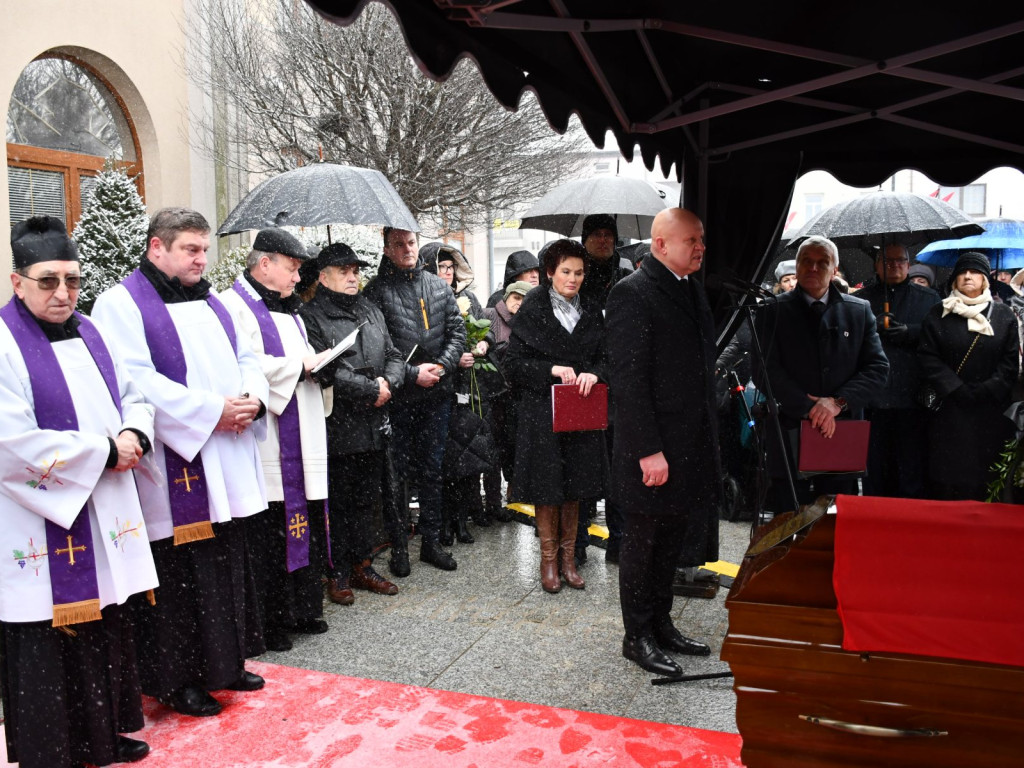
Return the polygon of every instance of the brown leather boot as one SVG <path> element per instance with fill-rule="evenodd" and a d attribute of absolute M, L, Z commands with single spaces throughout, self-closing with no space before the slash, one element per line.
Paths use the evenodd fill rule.
<path fill-rule="evenodd" d="M 579 502 L 563 503 L 560 512 L 560 524 L 559 528 L 560 542 L 561 575 L 572 589 L 585 589 L 585 580 L 577 573 L 575 561 L 575 548 L 579 510 Z"/>
<path fill-rule="evenodd" d="M 355 599 L 354 594 L 349 583 L 349 578 L 346 574 L 345 576 L 328 579 L 327 586 L 327 594 L 330 601 L 340 605 L 352 605 Z"/>
<path fill-rule="evenodd" d="M 540 539 L 541 568 L 541 585 L 546 592 L 553 593 L 559 592 L 561 588 L 561 581 L 559 576 L 557 558 L 558 550 L 557 537 L 558 525 L 557 521 L 558 513 L 558 507 L 553 505 L 537 505 L 535 509 L 537 531 Z"/>

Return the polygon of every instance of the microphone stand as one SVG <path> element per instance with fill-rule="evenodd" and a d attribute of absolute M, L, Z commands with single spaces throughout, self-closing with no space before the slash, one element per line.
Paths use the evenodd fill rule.
<path fill-rule="evenodd" d="M 779 448 L 785 464 L 786 477 L 794 505 L 793 509 L 799 509 L 799 505 L 784 439 L 780 425 L 778 407 L 773 394 L 765 363 L 765 359 L 754 321 L 755 310 L 767 305 L 745 301 L 739 306 L 747 311 L 747 320 L 750 324 L 753 346 L 752 350 L 756 356 L 756 361 L 763 374 L 764 390 L 766 397 L 766 403 L 770 418 L 774 425 L 774 429 Z M 651 680 L 651 684 L 657 686 L 685 682 L 734 677 L 730 671 L 688 675 L 655 677 Z M 749 408 L 746 415 L 752 420 Z"/>
<path fill-rule="evenodd" d="M 751 327 L 752 351 L 755 356 L 755 369 L 759 369 L 762 373 L 763 385 L 762 389 L 765 394 L 765 403 L 769 416 L 769 422 L 773 425 L 777 446 L 783 459 L 786 481 L 790 492 L 794 510 L 799 510 L 800 506 L 797 495 L 785 440 L 782 432 L 777 401 L 774 396 L 767 367 L 766 360 L 754 320 L 754 310 L 764 305 L 746 303 L 745 305 Z"/>

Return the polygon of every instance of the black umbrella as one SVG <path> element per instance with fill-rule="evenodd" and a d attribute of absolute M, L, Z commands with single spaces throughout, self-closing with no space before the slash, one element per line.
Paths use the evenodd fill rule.
<path fill-rule="evenodd" d="M 420 231 L 419 225 L 395 189 L 383 174 L 375 170 L 328 163 L 317 163 L 282 173 L 263 182 L 246 195 L 228 216 L 217 231 L 218 235 L 236 234 L 248 230 L 268 227 L 297 226 L 308 227 L 335 224 L 351 224 L 388 226 L 411 231 Z"/>
<path fill-rule="evenodd" d="M 883 247 L 890 244 L 911 245 L 930 242 L 934 240 L 958 238 L 981 233 L 984 229 L 961 211 L 938 199 L 912 193 L 886 192 L 874 192 L 854 199 L 841 202 L 817 214 L 794 234 L 787 245 L 793 245 L 812 235 L 820 235 L 828 238 L 840 246 L 857 246 L 865 250 L 873 246 Z"/>
<path fill-rule="evenodd" d="M 654 217 L 667 206 L 659 191 L 651 184 L 639 179 L 604 176 L 571 181 L 552 189 L 533 205 L 521 220 L 520 227 L 555 232 L 571 237 L 582 235 L 582 221 L 591 214 L 609 214 L 615 218 L 619 238 L 648 239 Z"/>

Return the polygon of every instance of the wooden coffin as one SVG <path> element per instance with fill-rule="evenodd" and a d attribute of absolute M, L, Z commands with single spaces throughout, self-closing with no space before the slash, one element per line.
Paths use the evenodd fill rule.
<path fill-rule="evenodd" d="M 743 739 L 742 759 L 746 768 L 832 766 L 956 766 L 1024 766 L 1024 668 L 921 656 L 848 652 L 842 649 L 843 630 L 832 585 L 835 514 L 824 514 L 828 499 L 818 502 L 819 519 L 794 537 L 745 559 L 727 601 L 729 628 L 721 655 L 734 672 L 738 727 Z M 790 518 L 783 515 L 759 534 L 779 538 Z M 984 574 L 965 574 L 965 578 L 976 578 L 983 590 Z"/>

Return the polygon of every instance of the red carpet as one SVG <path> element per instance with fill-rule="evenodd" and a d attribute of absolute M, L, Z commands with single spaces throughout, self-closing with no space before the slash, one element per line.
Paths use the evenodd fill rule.
<path fill-rule="evenodd" d="M 246 667 L 268 679 L 265 689 L 255 693 L 216 693 L 226 707 L 218 717 L 200 719 L 182 717 L 146 698 L 147 729 L 134 735 L 149 741 L 153 752 L 138 765 L 143 768 L 247 768 L 332 768 L 351 765 L 361 768 L 445 768 L 511 766 L 572 766 L 741 768 L 739 735 L 627 719 L 309 671 L 252 661 Z"/>

